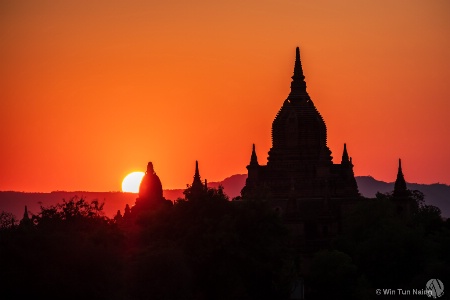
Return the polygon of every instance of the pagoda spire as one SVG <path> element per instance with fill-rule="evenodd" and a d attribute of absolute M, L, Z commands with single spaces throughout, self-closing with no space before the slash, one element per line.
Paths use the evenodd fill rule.
<path fill-rule="evenodd" d="M 155 173 L 154 170 L 153 164 L 152 162 L 148 162 L 147 169 L 146 173 L 149 174 L 150 174 L 150 175 Z"/>
<path fill-rule="evenodd" d="M 305 75 L 304 77 L 300 56 L 300 51 L 299 47 L 296 47 L 296 58 L 294 68 L 294 73 L 292 77 L 291 78 L 293 79 L 291 83 L 291 90 L 290 94 L 288 98 L 290 98 L 293 96 L 303 95 L 306 94 L 306 88 Z"/>
<path fill-rule="evenodd" d="M 27 207 L 25 204 L 24 214 L 22 220 L 20 221 L 20 225 L 24 226 L 28 226 L 32 224 L 32 222 L 29 216 Z"/>
<path fill-rule="evenodd" d="M 250 164 L 251 165 L 259 165 L 257 157 L 255 148 L 255 144 L 253 144 L 251 157 Z"/>
<path fill-rule="evenodd" d="M 199 187 L 203 188 L 203 184 L 202 184 L 199 172 L 198 162 L 196 159 L 196 164 L 194 177 L 192 185 L 193 188 L 195 188 Z"/>
<path fill-rule="evenodd" d="M 124 210 L 124 213 L 123 218 L 126 219 L 130 218 L 131 216 L 131 209 L 129 205 L 127 203 Z"/>
<path fill-rule="evenodd" d="M 407 194 L 407 190 L 406 183 L 402 170 L 401 159 L 399 159 L 398 171 L 396 180 L 395 182 L 393 195 L 396 196 L 403 196 Z"/>
<path fill-rule="evenodd" d="M 350 163 L 349 155 L 348 154 L 347 150 L 346 143 L 344 143 L 344 148 L 342 156 L 341 164 L 346 164 Z"/>
<path fill-rule="evenodd" d="M 199 172 L 198 161 L 196 161 L 196 164 L 194 178 L 191 187 L 187 190 L 190 191 L 186 194 L 186 198 L 191 201 L 195 201 L 203 198 L 207 189 L 205 189 L 207 182 L 205 179 L 205 187 L 203 184 L 201 180 Z"/>
<path fill-rule="evenodd" d="M 26 219 L 29 219 L 28 210 L 27 211 L 27 206 L 25 205 L 24 213 L 24 217 L 22 218 Z"/>

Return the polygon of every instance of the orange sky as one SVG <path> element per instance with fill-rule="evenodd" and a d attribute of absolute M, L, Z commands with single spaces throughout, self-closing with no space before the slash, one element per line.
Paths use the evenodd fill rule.
<path fill-rule="evenodd" d="M 271 123 L 289 92 L 296 46 L 300 46 L 303 66 L 309 93 L 327 125 L 329 146 L 336 162 L 340 161 L 344 141 L 353 159 L 355 175 L 371 175 L 378 180 L 395 181 L 398 157 L 402 158 L 406 180 L 410 182 L 450 184 L 450 0 L 348 1 L 241 0 L 213 1 L 200 0 L 142 1 L 62 1 L 6 0 L 0 2 L 0 190 L 37 191 L 67 190 L 120 191 L 122 178 L 129 172 L 143 170 L 151 160 L 165 188 L 181 188 L 192 181 L 195 159 L 199 160 L 201 176 L 211 181 L 221 180 L 232 174 L 245 173 L 250 157 L 252 143 L 256 143 L 259 161 L 264 164 L 271 144 Z"/>

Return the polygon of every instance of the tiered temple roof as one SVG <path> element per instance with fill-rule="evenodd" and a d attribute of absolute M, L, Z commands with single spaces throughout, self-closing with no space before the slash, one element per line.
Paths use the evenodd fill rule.
<path fill-rule="evenodd" d="M 291 85 L 291 91 L 278 112 L 272 124 L 272 147 L 269 152 L 267 166 L 260 166 L 257 162 L 255 149 L 253 145 L 250 165 L 248 167 L 248 178 L 246 186 L 243 190 L 243 196 L 249 196 L 258 190 L 266 190 L 272 197 L 279 198 L 295 197 L 300 198 L 347 197 L 358 196 L 358 191 L 353 172 L 353 165 L 348 155 L 347 148 L 345 144 L 341 164 L 333 164 L 330 150 L 327 145 L 327 131 L 325 123 L 306 90 L 306 84 L 300 57 L 300 51 L 297 46 L 294 68 Z"/>

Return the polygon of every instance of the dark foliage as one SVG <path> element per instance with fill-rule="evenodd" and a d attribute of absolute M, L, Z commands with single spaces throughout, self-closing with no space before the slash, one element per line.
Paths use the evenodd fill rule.
<path fill-rule="evenodd" d="M 147 210 L 133 212 L 115 220 L 104 217 L 101 204 L 95 201 L 88 203 L 82 198 L 74 198 L 54 206 L 42 207 L 40 213 L 25 221 L 17 222 L 11 214 L 1 214 L 0 243 L 0 279 L 2 283 L 2 298 L 12 298 L 123 299 L 289 299 L 293 282 L 305 282 L 305 298 L 310 299 L 376 299 L 375 288 L 421 288 L 430 278 L 438 278 L 444 282 L 450 280 L 450 222 L 442 220 L 438 207 L 424 205 L 421 192 L 411 192 L 408 197 L 415 203 L 413 213 L 399 216 L 392 194 L 379 194 L 377 199 L 364 199 L 343 217 L 343 233 L 336 238 L 332 248 L 312 254 L 309 261 L 298 261 L 297 250 L 290 248 L 290 234 L 266 200 L 230 201 L 221 188 L 206 190 L 195 197 L 187 192 L 191 201 L 180 199 L 173 205 L 162 204 Z M 298 276 L 299 267 L 306 263 L 309 271 Z"/>
<path fill-rule="evenodd" d="M 200 199 L 189 201 L 180 200 L 173 206 L 162 205 L 147 211 L 133 212 L 134 216 L 122 219 L 119 223 L 102 216 L 102 206 L 97 202 L 87 203 L 84 199 L 74 198 L 57 205 L 41 209 L 39 215 L 31 217 L 32 222 L 3 228 L 0 232 L 0 279 L 4 286 L 2 293 L 7 298 L 25 297 L 79 299 L 286 299 L 289 293 L 290 282 L 289 253 L 287 246 L 287 233 L 279 219 L 264 203 L 249 202 L 238 205 L 231 203 L 221 189 L 209 189 Z"/>
<path fill-rule="evenodd" d="M 14 215 L 8 212 L 2 211 L 0 211 L 0 230 L 6 230 L 17 225 L 17 220 L 14 216 Z"/>
<path fill-rule="evenodd" d="M 344 286 L 353 287 L 354 293 L 350 294 L 355 298 L 376 299 L 375 290 L 381 288 L 424 289 L 427 281 L 432 278 L 438 278 L 444 282 L 449 282 L 450 276 L 450 267 L 448 255 L 450 247 L 450 232 L 449 228 L 441 217 L 439 209 L 433 206 L 424 205 L 423 194 L 418 191 L 409 191 L 409 200 L 413 202 L 415 209 L 407 216 L 398 214 L 395 200 L 391 194 L 378 194 L 376 199 L 367 199 L 361 202 L 352 212 L 345 216 L 343 234 L 336 240 L 335 248 L 350 256 L 351 262 L 357 269 L 357 279 L 351 274 L 342 276 L 350 280 Z M 323 268 L 323 272 L 327 272 L 327 268 Z"/>
<path fill-rule="evenodd" d="M 58 295 L 66 299 L 79 299 L 83 298 L 100 299 L 121 299 L 122 287 L 122 267 L 120 254 L 121 240 L 121 235 L 117 227 L 101 215 L 102 206 L 96 202 L 86 203 L 84 199 L 73 198 L 58 205 L 46 208 L 42 207 L 40 214 L 32 217 L 33 223 L 25 223 L 1 232 L 0 243 L 0 279 L 3 285 L 2 293 L 5 299 L 32 297 L 42 299 L 54 298 Z"/>
<path fill-rule="evenodd" d="M 240 205 L 230 202 L 220 188 L 209 190 L 199 198 L 188 201 L 178 200 L 172 209 L 164 208 L 141 215 L 137 221 L 140 225 L 141 231 L 138 240 L 139 246 L 132 263 L 134 279 L 130 280 L 133 299 L 145 299 L 150 289 L 153 295 L 167 296 L 171 299 L 286 299 L 289 292 L 290 275 L 287 266 L 289 262 L 289 252 L 287 246 L 287 233 L 279 219 L 265 203 L 244 203 Z M 143 285 L 137 281 L 143 278 L 154 278 Z M 155 272 L 148 270 L 160 270 Z"/>

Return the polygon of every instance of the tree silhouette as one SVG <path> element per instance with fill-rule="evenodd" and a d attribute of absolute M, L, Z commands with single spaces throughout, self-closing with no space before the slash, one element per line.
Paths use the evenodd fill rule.
<path fill-rule="evenodd" d="M 287 246 L 287 232 L 277 215 L 266 203 L 252 202 L 237 204 L 230 201 L 220 188 L 206 190 L 197 199 L 179 200 L 171 207 L 150 211 L 136 220 L 141 230 L 136 242 L 139 245 L 133 255 L 130 263 L 132 276 L 130 280 L 131 294 L 135 299 L 145 299 L 149 293 L 153 295 L 169 295 L 171 299 L 285 299 L 289 293 L 291 276 L 290 261 L 290 252 Z M 174 290 L 173 285 L 179 289 Z"/>
<path fill-rule="evenodd" d="M 294 282 L 300 279 L 298 250 L 293 245 L 289 231 L 280 217 L 271 206 L 269 198 L 234 201 L 230 201 L 222 189 L 206 189 L 194 199 L 180 199 L 173 205 L 161 205 L 142 211 L 129 208 L 121 218 L 109 219 L 103 215 L 103 205 L 96 201 L 88 203 L 85 199 L 76 197 L 50 207 L 41 207 L 41 212 L 31 217 L 31 223 L 18 225 L 11 214 L 1 213 L 2 226 L 0 233 L 0 281 L 3 285 L 2 294 L 5 298 L 22 297 L 50 298 L 55 295 L 70 299 L 88 298 L 101 299 L 288 299 Z M 379 194 L 377 199 L 363 199 L 343 216 L 342 233 L 335 240 L 329 249 L 311 254 L 309 273 L 304 273 L 305 295 L 308 299 L 344 298 L 348 299 L 371 298 L 378 287 L 416 288 L 433 277 L 446 282 L 450 277 L 450 222 L 442 220 L 439 209 L 423 204 L 423 194 L 416 192 L 408 196 L 419 205 L 412 215 L 399 217 L 392 194 Z"/>
<path fill-rule="evenodd" d="M 350 256 L 342 252 L 335 250 L 326 250 L 317 252 L 311 264 L 311 271 L 307 279 L 307 285 L 309 285 L 312 292 L 309 296 L 313 299 L 358 299 L 358 295 L 356 291 L 357 283 L 357 268 Z"/>
<path fill-rule="evenodd" d="M 17 220 L 13 214 L 8 212 L 2 211 L 0 211 L 0 230 L 8 229 L 17 225 Z"/>
<path fill-rule="evenodd" d="M 354 209 L 343 218 L 344 222 L 343 234 L 336 240 L 335 247 L 351 257 L 358 270 L 358 297 L 369 298 L 373 296 L 376 288 L 391 286 L 398 288 L 411 289 L 422 285 L 431 278 L 449 278 L 449 261 L 447 255 L 442 252 L 449 249 L 450 233 L 446 224 L 441 218 L 439 209 L 424 204 L 424 198 L 422 193 L 418 191 L 409 191 L 407 200 L 416 203 L 416 210 L 407 216 L 399 216 L 396 201 L 392 193 L 384 194 L 377 194 L 377 199 L 367 199 L 359 203 Z"/>
<path fill-rule="evenodd" d="M 61 295 L 65 298 L 76 299 L 88 297 L 98 299 L 121 299 L 123 294 L 122 281 L 121 235 L 116 226 L 106 218 L 102 216 L 102 206 L 96 202 L 88 203 L 82 198 L 73 198 L 68 201 L 46 208 L 42 207 L 40 213 L 33 217 L 33 224 L 27 227 L 21 226 L 2 233 L 0 240 L 1 253 L 0 258 L 0 280 L 4 284 L 3 293 L 7 298 L 18 297 L 29 297 L 46 298 L 53 295 Z"/>

